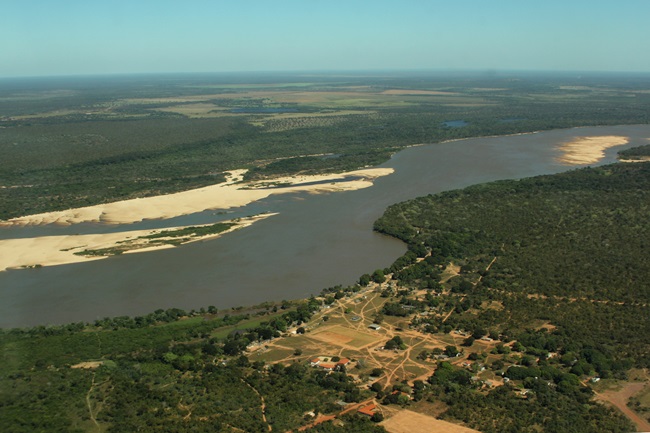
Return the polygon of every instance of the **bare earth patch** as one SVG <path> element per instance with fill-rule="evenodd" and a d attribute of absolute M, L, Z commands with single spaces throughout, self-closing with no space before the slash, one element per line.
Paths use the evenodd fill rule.
<path fill-rule="evenodd" d="M 640 156 L 633 159 L 619 159 L 620 162 L 631 163 L 646 162 L 650 161 L 650 156 Z"/>
<path fill-rule="evenodd" d="M 472 429 L 448 422 L 407 410 L 402 410 L 394 416 L 380 424 L 390 433 L 417 433 L 422 432 L 457 433 L 480 433 L 476 430 Z"/>
<path fill-rule="evenodd" d="M 221 117 L 231 114 L 230 112 L 225 109 L 220 109 L 220 107 L 211 103 L 203 102 L 205 103 L 198 103 L 172 106 L 170 107 L 158 108 L 157 111 L 176 113 L 192 118 Z"/>
<path fill-rule="evenodd" d="M 441 283 L 444 283 L 456 276 L 460 275 L 461 266 L 457 265 L 453 263 L 449 263 L 445 269 L 442 274 Z"/>
<path fill-rule="evenodd" d="M 331 174 L 308 176 L 294 176 L 244 184 L 237 183 L 246 170 L 233 170 L 227 182 L 172 194 L 121 201 L 63 211 L 51 212 L 15 218 L 5 221 L 0 221 L 0 226 L 23 226 L 52 224 L 69 225 L 85 222 L 98 222 L 108 224 L 126 224 L 138 222 L 148 219 L 165 219 L 215 209 L 229 209 L 235 207 L 240 207 L 273 195 L 299 192 L 320 193 L 340 191 L 350 191 L 370 187 L 376 178 L 390 174 L 395 170 L 388 168 L 372 168 L 337 174 Z"/>
<path fill-rule="evenodd" d="M 609 390 L 596 394 L 596 399 L 610 404 L 618 409 L 637 426 L 639 432 L 650 432 L 650 423 L 640 415 L 630 409 L 627 405 L 628 400 L 633 396 L 641 392 L 648 386 L 648 382 L 634 382 L 630 383 L 625 383 L 621 389 L 613 390 Z"/>
<path fill-rule="evenodd" d="M 628 137 L 620 136 L 594 136 L 590 137 L 578 137 L 568 142 L 561 144 L 558 148 L 562 154 L 556 160 L 565 165 L 581 165 L 595 163 L 602 159 L 605 155 L 605 150 L 612 147 L 626 144 L 630 141 Z"/>
<path fill-rule="evenodd" d="M 347 344 L 353 340 L 353 338 L 340 334 L 333 332 L 327 331 L 323 331 L 314 336 L 316 338 L 322 341 L 338 345 L 343 344 Z"/>
<path fill-rule="evenodd" d="M 95 369 L 99 367 L 105 363 L 102 361 L 89 361 L 87 362 L 82 362 L 71 366 L 70 368 L 77 369 Z"/>
<path fill-rule="evenodd" d="M 316 331 L 310 334 L 310 337 L 327 343 L 340 346 L 344 345 L 348 345 L 358 349 L 378 342 L 381 339 L 374 335 L 368 334 L 338 325 L 331 327 Z"/>

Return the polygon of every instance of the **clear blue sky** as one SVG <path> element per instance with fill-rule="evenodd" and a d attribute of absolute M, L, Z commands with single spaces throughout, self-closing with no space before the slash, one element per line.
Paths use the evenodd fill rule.
<path fill-rule="evenodd" d="M 128 73 L 167 72 L 274 71 L 400 69 L 425 69 L 611 71 L 650 71 L 650 0 L 394 0 L 177 0 L 3 0 L 0 4 L 0 77 Z"/>

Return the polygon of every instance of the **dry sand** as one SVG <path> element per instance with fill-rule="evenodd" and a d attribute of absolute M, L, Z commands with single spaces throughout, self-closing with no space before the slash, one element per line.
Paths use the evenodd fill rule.
<path fill-rule="evenodd" d="M 32 238 L 0 240 L 0 271 L 15 268 L 25 268 L 66 264 L 102 259 L 109 256 L 90 256 L 76 255 L 75 252 L 108 248 L 113 248 L 128 241 L 128 250 L 123 253 L 136 253 L 175 247 L 168 244 L 149 246 L 149 240 L 136 238 L 165 231 L 182 229 L 186 227 L 171 227 L 160 230 L 142 230 L 103 234 L 47 236 Z M 188 242 L 193 242 L 218 237 L 226 233 L 249 226 L 255 222 L 276 214 L 263 214 L 257 216 L 233 221 L 236 225 L 225 231 L 215 234 L 194 237 Z"/>
<path fill-rule="evenodd" d="M 70 366 L 70 368 L 75 369 L 95 369 L 99 367 L 105 363 L 102 361 L 89 361 L 87 362 L 83 362 Z"/>
<path fill-rule="evenodd" d="M 129 224 L 148 219 L 165 219 L 212 209 L 226 209 L 243 206 L 274 194 L 301 192 L 318 193 L 361 189 L 371 186 L 374 179 L 392 173 L 394 169 L 380 169 L 374 168 L 339 174 L 308 176 L 298 176 L 248 183 L 240 183 L 245 170 L 236 170 L 231 172 L 227 182 L 202 188 L 161 196 L 117 202 L 57 212 L 44 213 L 0 221 L 0 226 L 23 226 L 52 224 L 69 225 L 86 222 L 97 222 L 107 224 Z M 134 240 L 139 237 L 159 232 L 159 230 L 142 230 L 103 234 L 48 236 L 32 238 L 0 240 L 0 272 L 7 269 L 57 265 L 100 259 L 107 256 L 83 256 L 73 254 L 80 251 L 111 248 L 128 243 L 129 252 L 141 252 L 174 247 L 169 245 L 149 245 L 147 240 Z M 264 214 L 254 217 L 235 221 L 237 225 L 227 231 L 214 235 L 193 238 L 192 241 L 215 237 L 236 229 L 244 227 L 273 214 Z M 164 230 L 180 229 L 185 227 L 172 227 Z"/>
<path fill-rule="evenodd" d="M 246 170 L 233 171 L 227 182 L 210 186 L 172 194 L 145 198 L 128 200 L 56 212 L 51 212 L 15 218 L 5 221 L 0 221 L 0 226 L 20 226 L 54 224 L 69 225 L 85 222 L 98 222 L 108 224 L 127 224 L 149 219 L 165 219 L 213 209 L 226 209 L 243 206 L 271 195 L 299 192 L 316 193 L 362 189 L 371 186 L 374 179 L 393 173 L 393 168 L 373 168 L 338 174 L 310 176 L 298 176 L 276 179 L 264 182 L 238 183 Z M 284 184 L 278 187 L 273 187 L 274 184 Z M 349 180 L 356 177 L 358 180 Z"/>
<path fill-rule="evenodd" d="M 565 165 L 580 165 L 596 163 L 605 157 L 605 150 L 612 147 L 626 144 L 630 141 L 628 137 L 620 136 L 593 136 L 591 137 L 578 137 L 568 142 L 561 144 L 558 148 L 563 154 L 557 158 L 557 161 Z"/>
<path fill-rule="evenodd" d="M 394 416 L 380 424 L 390 433 L 421 433 L 429 432 L 452 433 L 480 433 L 476 430 L 472 429 L 445 421 L 439 420 L 433 417 L 406 410 L 402 410 Z"/>

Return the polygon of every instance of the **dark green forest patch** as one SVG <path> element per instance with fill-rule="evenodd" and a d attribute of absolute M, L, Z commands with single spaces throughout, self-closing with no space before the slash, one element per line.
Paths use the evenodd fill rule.
<path fill-rule="evenodd" d="M 648 312 L 650 297 L 650 234 L 647 222 L 650 217 L 650 163 L 617 164 L 596 168 L 588 168 L 557 175 L 536 177 L 515 181 L 501 181 L 420 198 L 391 206 L 375 226 L 378 231 L 395 236 L 408 243 L 412 254 L 432 256 L 418 266 L 453 261 L 463 264 L 457 291 L 466 295 L 467 305 L 476 305 L 487 300 L 499 300 L 507 307 L 503 311 L 480 311 L 470 319 L 489 327 L 525 329 L 537 320 L 547 321 L 560 326 L 554 333 L 564 344 L 597 347 L 615 360 L 625 359 L 639 366 L 650 366 L 650 322 Z M 397 278 L 410 278 L 412 273 L 401 273 Z M 451 322 L 466 320 L 459 316 L 450 318 Z"/>

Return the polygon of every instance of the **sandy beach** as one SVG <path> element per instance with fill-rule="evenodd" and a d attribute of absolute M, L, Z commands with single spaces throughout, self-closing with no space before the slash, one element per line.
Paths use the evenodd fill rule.
<path fill-rule="evenodd" d="M 597 162 L 604 158 L 606 149 L 613 147 L 629 143 L 629 137 L 621 136 L 593 136 L 591 137 L 577 137 L 570 141 L 561 144 L 558 148 L 563 154 L 557 158 L 557 161 L 565 165 L 577 165 L 592 164 Z"/>
<path fill-rule="evenodd" d="M 48 236 L 16 239 L 0 240 L 0 251 L 11 252 L 0 254 L 0 272 L 8 269 L 29 268 L 76 263 L 91 260 L 103 259 L 111 255 L 83 255 L 77 254 L 89 250 L 99 250 L 115 248 L 120 248 L 124 254 L 150 251 L 174 247 L 173 245 L 156 243 L 151 240 L 143 237 L 164 232 L 169 232 L 186 228 L 186 227 L 172 227 L 161 230 L 142 230 L 103 234 Z M 193 242 L 215 238 L 236 230 L 247 227 L 258 221 L 277 214 L 268 213 L 247 218 L 243 218 L 226 222 L 234 224 L 230 228 L 219 233 L 203 236 L 195 236 L 181 243 Z"/>
<path fill-rule="evenodd" d="M 355 190 L 371 186 L 374 179 L 391 174 L 394 169 L 386 168 L 372 168 L 345 173 L 309 176 L 295 176 L 270 180 L 245 183 L 240 183 L 245 170 L 236 170 L 231 172 L 227 182 L 205 187 L 167 195 L 128 200 L 80 208 L 32 215 L 0 221 L 0 226 L 23 226 L 52 224 L 69 225 L 85 222 L 98 222 L 106 224 L 127 224 L 149 219 L 165 219 L 213 209 L 228 209 L 243 206 L 271 195 L 300 192 L 318 193 Z"/>
<path fill-rule="evenodd" d="M 370 168 L 345 173 L 310 176 L 296 176 L 251 182 L 242 182 L 246 170 L 235 170 L 230 172 L 226 182 L 201 188 L 160 196 L 129 200 L 55 212 L 24 216 L 0 222 L 0 226 L 10 226 L 17 227 L 48 224 L 69 225 L 86 222 L 96 222 L 109 225 L 129 224 L 145 220 L 170 218 L 213 209 L 228 209 L 243 206 L 271 195 L 301 192 L 320 193 L 355 190 L 371 186 L 376 178 L 392 174 L 393 168 Z M 0 251 L 7 252 L 0 255 L 0 271 L 8 269 L 65 264 L 105 258 L 105 255 L 86 255 L 74 254 L 87 250 L 98 250 L 114 248 L 119 245 L 123 250 L 119 253 L 144 252 L 174 246 L 166 244 L 150 244 L 137 238 L 156 232 L 144 230 L 104 234 L 48 236 L 33 238 L 0 240 Z M 556 147 L 562 153 L 556 160 L 567 165 L 582 165 L 596 163 L 604 157 L 606 149 L 628 143 L 629 137 L 615 135 L 578 137 Z M 239 221 L 228 231 L 248 226 L 256 221 L 269 215 Z M 191 240 L 206 239 L 202 237 Z"/>
<path fill-rule="evenodd" d="M 299 192 L 318 193 L 355 190 L 371 186 L 375 178 L 391 174 L 394 170 L 373 168 L 344 173 L 312 176 L 298 176 L 243 183 L 242 178 L 246 170 L 231 171 L 226 182 L 202 188 L 161 196 L 123 201 L 87 207 L 20 217 L 0 222 L 0 226 L 11 226 L 18 227 L 49 224 L 70 225 L 86 222 L 97 222 L 109 225 L 128 224 L 150 219 L 165 219 L 213 209 L 226 209 L 243 206 L 271 195 Z M 173 245 L 156 243 L 141 237 L 157 234 L 161 230 L 140 230 L 103 234 L 70 235 L 0 240 L 0 271 L 15 268 L 28 268 L 66 264 L 101 259 L 115 254 L 97 254 L 96 250 L 119 249 L 119 254 L 125 253 L 142 252 L 174 247 Z M 181 243 L 192 242 L 220 236 L 230 231 L 243 228 L 275 214 L 263 214 L 228 222 L 235 224 L 231 228 L 221 233 L 194 237 Z M 164 230 L 179 230 L 187 227 L 172 227 Z M 92 254 L 78 254 L 91 250 Z"/>

